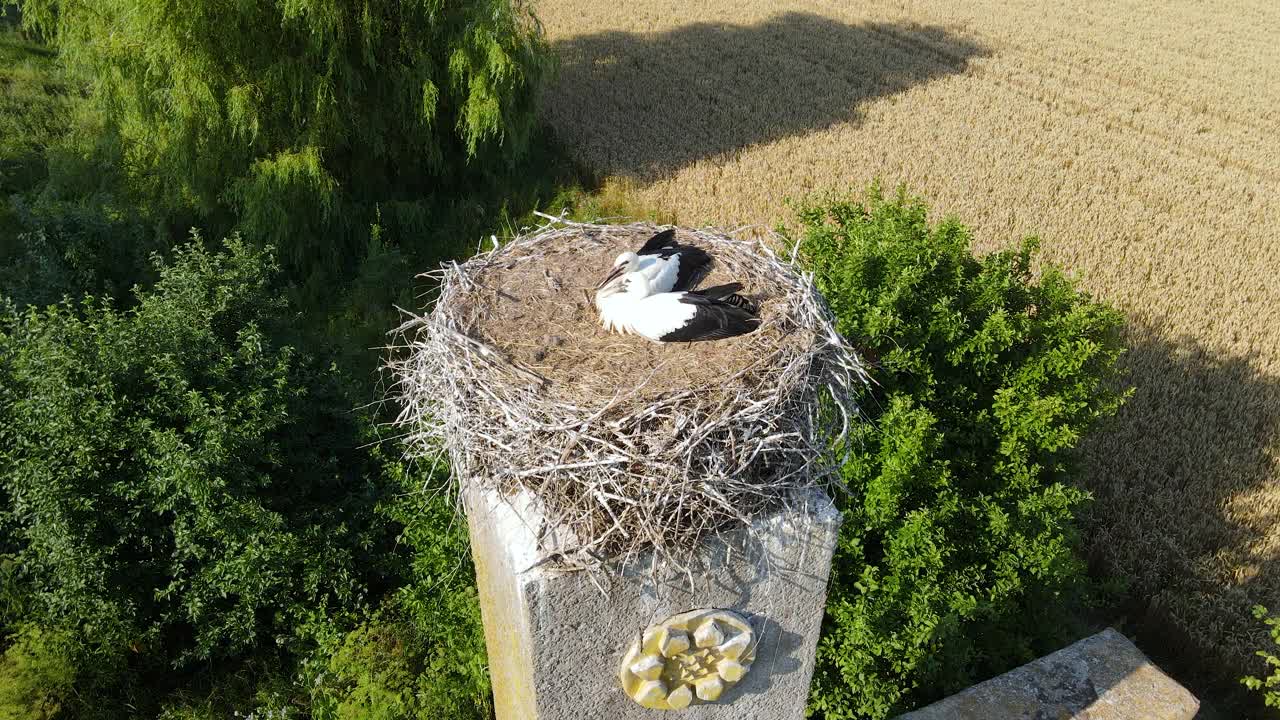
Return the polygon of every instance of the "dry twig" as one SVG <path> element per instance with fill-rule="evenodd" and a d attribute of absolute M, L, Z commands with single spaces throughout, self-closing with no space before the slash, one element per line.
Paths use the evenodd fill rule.
<path fill-rule="evenodd" d="M 738 240 L 712 231 L 680 230 L 682 240 L 707 248 L 728 275 L 765 294 L 762 329 L 713 351 L 696 345 L 669 348 L 670 357 L 644 369 L 605 363 L 586 373 L 570 352 L 616 353 L 645 340 L 604 336 L 578 328 L 571 348 L 534 371 L 493 342 L 494 316 L 518 307 L 508 301 L 576 303 L 577 289 L 546 272 L 547 257 L 580 259 L 605 239 L 628 244 L 655 231 L 652 225 L 611 226 L 555 221 L 460 264 L 451 263 L 428 275 L 439 281 L 439 297 L 426 315 L 409 317 L 393 334 L 400 351 L 390 363 L 411 454 L 432 457 L 446 450 L 455 476 L 513 495 L 525 490 L 538 500 L 548 521 L 566 527 L 578 546 L 552 548 L 561 565 L 595 568 L 602 558 L 630 560 L 647 551 L 682 568 L 701 538 L 727 529 L 748 526 L 753 518 L 779 509 L 812 487 L 831 484 L 838 459 L 831 452 L 859 414 L 856 399 L 868 379 L 861 361 L 835 330 L 831 316 L 809 277 L 778 257 L 763 242 Z M 677 377 L 697 386 L 663 384 L 673 361 L 696 367 L 707 364 L 700 351 L 729 366 Z M 534 289 L 503 287 L 503 273 L 540 264 Z M 529 322 L 504 325 L 507 334 L 519 334 Z M 520 340 L 503 335 L 509 348 Z"/>

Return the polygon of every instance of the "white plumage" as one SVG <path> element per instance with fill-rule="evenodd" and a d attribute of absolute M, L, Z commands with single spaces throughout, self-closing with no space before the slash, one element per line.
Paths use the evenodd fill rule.
<path fill-rule="evenodd" d="M 695 291 L 653 293 L 648 277 L 641 271 L 627 273 L 619 278 L 622 289 L 608 296 L 598 305 L 602 324 L 607 330 L 627 334 L 636 334 L 655 342 L 689 342 L 721 339 L 752 332 L 760 323 L 754 304 L 735 293 L 742 288 L 736 283 Z"/>
<path fill-rule="evenodd" d="M 630 324 L 626 321 L 630 313 L 630 307 L 638 298 L 629 296 L 619 291 L 603 296 L 597 293 L 596 304 L 602 327 L 607 331 L 625 333 Z"/>
<path fill-rule="evenodd" d="M 675 290 L 681 264 L 681 255 L 677 253 L 667 257 L 656 255 L 643 255 L 628 251 L 619 255 L 614 264 L 616 275 L 612 273 L 613 277 L 619 277 L 629 272 L 640 272 L 645 276 L 654 292 L 669 292 Z M 682 290 L 689 288 L 678 288 Z"/>
<path fill-rule="evenodd" d="M 637 252 L 624 252 L 617 257 L 610 272 L 597 287 L 597 305 L 610 296 L 621 291 L 621 280 L 624 275 L 634 272 L 642 273 L 648 281 L 652 293 L 691 290 L 708 272 L 712 257 L 698 247 L 676 243 L 674 229 L 669 229 L 653 235 Z"/>
<path fill-rule="evenodd" d="M 610 297 L 606 302 L 606 307 L 601 309 L 601 317 L 607 329 L 625 334 L 638 334 L 655 340 L 686 325 L 696 313 L 695 305 L 679 303 L 680 298 L 684 292 L 651 294 L 651 286 L 644 272 L 631 272 L 621 277 L 623 291 Z"/>

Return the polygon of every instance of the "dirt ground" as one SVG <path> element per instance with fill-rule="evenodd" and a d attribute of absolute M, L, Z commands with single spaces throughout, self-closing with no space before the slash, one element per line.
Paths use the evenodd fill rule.
<path fill-rule="evenodd" d="M 563 62 L 558 82 L 547 94 L 545 115 L 579 159 L 601 173 L 628 181 L 639 203 L 671 212 L 682 225 L 770 223 L 786 217 L 785 198 L 862 187 L 873 178 L 906 183 L 942 213 L 955 214 L 975 228 L 979 252 L 1007 246 L 1028 233 L 1043 237 L 1046 259 L 1070 270 L 1093 292 L 1128 312 L 1130 353 L 1124 359 L 1137 393 L 1113 426 L 1088 444 L 1089 484 L 1096 496 L 1090 542 L 1094 558 L 1128 578 L 1167 638 L 1205 657 L 1204 667 L 1244 664 L 1261 671 L 1253 654 L 1267 639 L 1247 610 L 1254 602 L 1280 606 L 1280 44 L 1280 3 L 1269 0 L 1037 3 L 914 1 L 709 2 L 541 0 L 538 11 Z"/>

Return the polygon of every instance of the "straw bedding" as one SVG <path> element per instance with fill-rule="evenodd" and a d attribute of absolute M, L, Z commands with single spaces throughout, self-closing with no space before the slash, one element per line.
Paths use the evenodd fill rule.
<path fill-rule="evenodd" d="M 411 453 L 434 459 L 447 454 L 456 478 L 515 495 L 524 491 L 536 498 L 546 519 L 577 541 L 570 547 L 555 547 L 558 563 L 582 568 L 647 552 L 680 564 L 706 535 L 745 525 L 761 513 L 777 510 L 805 490 L 833 482 L 833 448 L 858 415 L 856 400 L 867 380 L 862 363 L 834 329 L 829 312 L 809 279 L 759 241 L 742 241 L 716 231 L 677 229 L 677 240 L 707 249 L 716 260 L 704 286 L 737 280 L 761 307 L 762 327 L 749 335 L 713 342 L 659 345 L 638 337 L 609 334 L 600 329 L 590 294 L 619 252 L 636 249 L 659 228 L 650 224 L 596 225 L 557 221 L 488 252 L 427 274 L 439 283 L 439 295 L 424 315 L 411 314 L 395 333 L 401 351 L 391 363 Z"/>

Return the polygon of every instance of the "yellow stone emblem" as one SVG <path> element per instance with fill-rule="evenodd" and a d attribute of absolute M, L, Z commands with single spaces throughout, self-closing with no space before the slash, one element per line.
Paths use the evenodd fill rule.
<path fill-rule="evenodd" d="M 756 643 L 751 625 L 739 614 L 725 610 L 695 610 L 670 617 L 661 624 L 648 627 L 632 644 L 623 659 L 620 671 L 621 684 L 628 695 L 646 708 L 677 710 L 698 703 L 713 703 L 747 673 L 755 656 Z"/>

